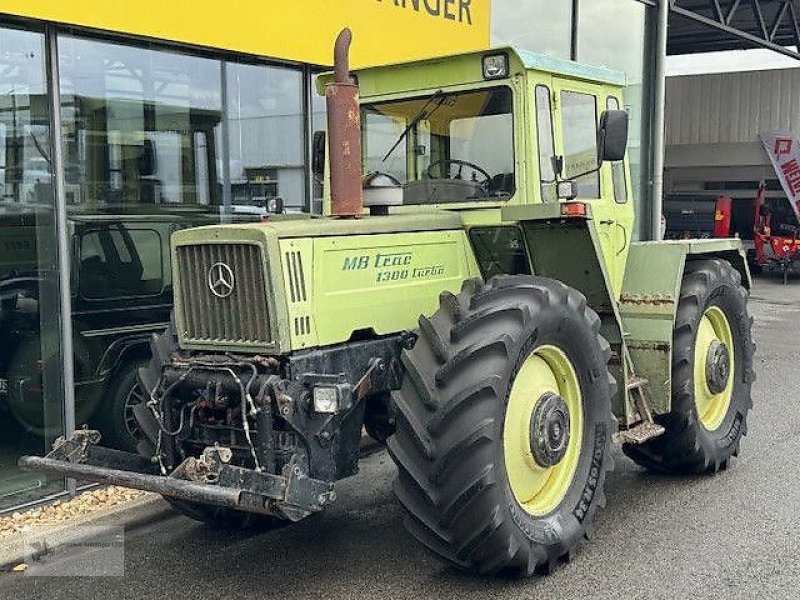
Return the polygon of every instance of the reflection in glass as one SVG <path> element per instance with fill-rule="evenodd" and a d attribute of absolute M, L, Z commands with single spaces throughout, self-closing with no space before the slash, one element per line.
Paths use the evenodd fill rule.
<path fill-rule="evenodd" d="M 44 477 L 18 472 L 15 460 L 24 453 L 42 454 L 63 430 L 60 378 L 61 360 L 59 338 L 58 275 L 55 251 L 48 101 L 45 82 L 44 37 L 38 33 L 0 28 L 0 341 L 0 509 L 35 500 L 63 489 L 63 480 L 48 480 Z"/>
<path fill-rule="evenodd" d="M 492 16 L 491 35 L 492 45 L 496 47 L 504 45 L 513 46 L 559 58 L 569 59 L 571 44 L 572 0 L 530 0 L 524 3 L 517 0 L 493 0 L 491 8 Z M 630 2 L 634 0 L 624 0 Z"/>
<path fill-rule="evenodd" d="M 132 410 L 146 395 L 138 384 L 137 371 L 149 357 L 149 335 L 163 331 L 170 319 L 172 288 L 169 245 L 170 235 L 177 229 L 219 221 L 223 184 L 220 173 L 222 112 L 221 62 L 175 53 L 66 36 L 58 38 L 62 126 L 70 246 L 76 423 L 101 430 L 104 445 L 134 452 L 141 435 Z"/>
<path fill-rule="evenodd" d="M 60 82 L 68 204 L 127 212 L 149 205 L 183 206 L 220 205 L 221 189 L 217 171 L 217 149 L 222 111 L 220 65 L 217 61 L 66 36 L 61 36 L 59 42 Z"/>
<path fill-rule="evenodd" d="M 648 29 L 645 24 L 648 11 L 655 11 L 653 7 L 631 0 L 580 0 L 578 31 L 578 61 L 623 71 L 626 75 L 627 85 L 624 95 L 624 108 L 630 112 L 630 121 L 628 154 L 633 184 L 632 195 L 636 203 L 641 203 L 647 192 L 649 176 L 647 172 L 647 149 L 642 147 L 643 132 L 650 125 L 643 117 L 647 109 L 647 98 L 644 86 L 650 81 L 646 58 L 646 40 Z"/>
<path fill-rule="evenodd" d="M 575 179 L 578 185 L 578 199 L 596 199 L 600 197 L 600 181 L 599 172 L 588 173 L 597 167 L 597 113 L 596 96 L 570 91 L 562 91 L 560 95 L 564 155 L 563 178 L 568 179 Z"/>
<path fill-rule="evenodd" d="M 305 168 L 305 143 L 302 75 L 300 71 L 285 68 L 227 63 L 226 67 L 228 116 L 230 147 L 230 171 L 232 204 L 236 207 L 267 207 L 270 200 L 281 197 L 287 210 L 302 211 L 305 206 L 306 175 Z"/>

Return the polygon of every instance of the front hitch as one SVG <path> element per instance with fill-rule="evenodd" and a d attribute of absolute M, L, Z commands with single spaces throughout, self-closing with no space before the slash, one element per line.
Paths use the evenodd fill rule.
<path fill-rule="evenodd" d="M 308 477 L 299 464 L 290 461 L 279 476 L 229 464 L 232 454 L 230 449 L 218 446 L 206 448 L 200 458 L 189 457 L 168 475 L 160 474 L 158 465 L 143 456 L 99 446 L 100 432 L 92 430 L 78 430 L 69 438 L 59 438 L 54 445 L 53 450 L 44 457 L 22 456 L 17 463 L 22 470 L 155 492 L 163 496 L 201 504 L 213 505 L 246 512 L 276 516 L 297 522 L 336 500 L 333 484 Z"/>

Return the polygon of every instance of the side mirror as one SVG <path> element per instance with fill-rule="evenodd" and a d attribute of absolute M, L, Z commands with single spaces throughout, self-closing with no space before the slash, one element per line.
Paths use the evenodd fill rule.
<path fill-rule="evenodd" d="M 598 133 L 598 162 L 601 163 L 607 161 L 620 161 L 624 159 L 627 148 L 628 139 L 629 117 L 628 112 L 621 110 L 607 110 L 601 115 Z"/>
<path fill-rule="evenodd" d="M 315 131 L 313 135 L 312 156 L 312 174 L 320 181 L 324 176 L 325 168 L 326 150 L 327 140 L 325 131 Z"/>

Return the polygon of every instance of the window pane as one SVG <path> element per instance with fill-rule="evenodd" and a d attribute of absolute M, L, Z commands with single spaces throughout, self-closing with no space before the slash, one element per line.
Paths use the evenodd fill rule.
<path fill-rule="evenodd" d="M 579 11 L 578 36 L 578 61 L 625 71 L 627 84 L 624 94 L 625 109 L 629 111 L 630 119 L 628 154 L 633 189 L 628 193 L 636 203 L 641 203 L 649 190 L 649 180 L 647 150 L 642 147 L 643 134 L 651 125 L 645 117 L 648 110 L 648 87 L 651 77 L 649 65 L 653 56 L 648 56 L 648 37 L 647 16 L 655 13 L 655 7 L 631 0 L 581 0 Z M 638 206 L 636 212 L 644 215 L 644 207 Z M 647 219 L 641 219 L 642 224 L 646 225 Z"/>
<path fill-rule="evenodd" d="M 564 177 L 568 179 L 597 168 L 597 119 L 596 98 L 592 95 L 568 91 L 561 91 L 561 112 L 564 148 Z M 595 172 L 576 179 L 579 190 L 578 198 L 589 199 L 600 198 L 599 172 Z"/>
<path fill-rule="evenodd" d="M 545 86 L 536 86 L 536 106 L 538 146 L 541 190 L 543 202 L 554 202 L 558 200 L 552 159 L 555 154 L 551 103 L 550 90 Z"/>
<path fill-rule="evenodd" d="M 51 170 L 49 115 L 45 73 L 44 38 L 38 33 L 0 28 L 0 341 L 0 407 L 3 417 L 0 421 L 0 509 L 35 500 L 63 490 L 63 479 L 48 479 L 44 476 L 19 472 L 15 461 L 23 454 L 45 454 L 55 438 L 63 433 L 63 402 L 58 294 L 58 275 Z"/>
<path fill-rule="evenodd" d="M 514 140 L 511 90 L 504 87 L 471 92 L 456 92 L 362 106 L 363 140 L 363 159 L 365 172 L 385 175 L 375 180 L 379 186 L 386 185 L 385 179 L 402 188 L 404 205 L 458 202 L 510 198 L 515 192 Z"/>
<path fill-rule="evenodd" d="M 492 17 L 491 34 L 493 46 L 509 45 L 565 59 L 570 59 L 572 7 L 572 0 L 541 0 L 522 2 L 518 0 L 493 0 L 491 7 Z"/>
<path fill-rule="evenodd" d="M 120 223 L 102 229 L 86 231 L 81 237 L 80 246 L 79 287 L 81 296 L 88 299 L 129 298 L 160 295 L 163 289 L 162 240 L 157 231 L 141 229 L 130 229 Z"/>
<path fill-rule="evenodd" d="M 232 204 L 236 207 L 265 207 L 270 200 L 281 197 L 287 210 L 302 211 L 306 205 L 305 132 L 302 75 L 300 71 L 286 68 L 228 63 L 226 67 L 228 114 L 228 123 L 230 134 L 230 172 L 232 191 Z"/>
<path fill-rule="evenodd" d="M 68 203 L 89 207 L 130 211 L 145 206 L 204 205 L 220 203 L 221 191 L 217 174 L 217 149 L 221 118 L 221 95 L 220 64 L 216 61 L 167 52 L 65 36 L 60 36 L 59 41 L 60 83 Z"/>
<path fill-rule="evenodd" d="M 61 137 L 65 160 L 72 271 L 73 342 L 76 367 L 75 404 L 76 422 L 102 430 L 103 444 L 134 452 L 141 432 L 132 416 L 132 405 L 144 398 L 135 374 L 149 353 L 148 334 L 162 331 L 169 320 L 172 297 L 169 258 L 170 233 L 189 226 L 219 221 L 223 187 L 221 178 L 222 70 L 220 61 L 154 49 L 98 41 L 65 35 L 58 38 L 63 127 Z"/>
<path fill-rule="evenodd" d="M 611 163 L 613 182 L 614 195 L 616 203 L 625 203 L 628 201 L 627 192 L 627 184 L 625 174 L 625 161 L 616 161 Z M 618 98 L 610 97 L 607 100 L 607 109 L 612 110 L 618 110 L 620 107 Z"/>
<path fill-rule="evenodd" d="M 313 91 L 311 100 L 312 122 L 312 130 L 314 133 L 314 139 L 319 141 L 321 135 L 327 132 L 327 122 L 326 101 L 324 97 L 316 92 L 318 76 L 313 76 L 311 87 Z M 322 212 L 322 204 L 324 193 L 324 176 L 320 173 L 313 173 L 312 188 L 311 211 L 318 214 Z"/>

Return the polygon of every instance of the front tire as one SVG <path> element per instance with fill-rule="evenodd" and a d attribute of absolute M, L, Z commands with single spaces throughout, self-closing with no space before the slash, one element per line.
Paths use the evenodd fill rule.
<path fill-rule="evenodd" d="M 751 334 L 752 321 L 747 308 L 748 293 L 741 283 L 741 275 L 726 260 L 712 259 L 687 263 L 673 333 L 672 386 L 672 405 L 670 413 L 656 417 L 656 421 L 665 427 L 665 434 L 642 445 L 623 445 L 623 452 L 637 463 L 651 470 L 669 473 L 692 474 L 714 473 L 727 468 L 731 456 L 738 455 L 741 439 L 747 432 L 747 416 L 752 405 L 751 384 L 754 379 L 753 362 L 754 346 Z"/>
<path fill-rule="evenodd" d="M 537 571 L 549 572 L 587 537 L 597 508 L 604 505 L 603 483 L 612 463 L 608 450 L 613 429 L 610 403 L 613 381 L 607 369 L 610 347 L 599 334 L 600 320 L 580 293 L 554 280 L 525 276 L 503 276 L 485 285 L 469 281 L 458 296 L 442 293 L 440 308 L 431 318 L 420 317 L 420 336 L 414 348 L 402 356 L 407 373 L 400 390 L 394 394 L 398 430 L 389 440 L 389 450 L 399 469 L 394 491 L 406 511 L 405 526 L 414 537 L 440 557 L 463 569 L 480 573 L 529 575 Z"/>

